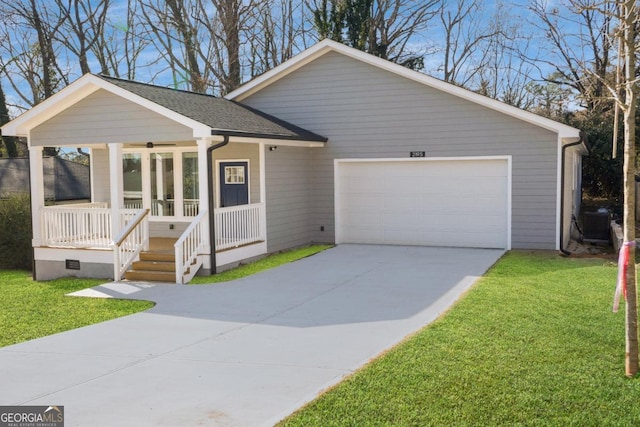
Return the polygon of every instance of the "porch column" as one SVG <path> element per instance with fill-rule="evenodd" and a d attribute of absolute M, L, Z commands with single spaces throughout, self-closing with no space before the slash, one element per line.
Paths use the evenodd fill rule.
<path fill-rule="evenodd" d="M 206 139 L 201 139 L 197 141 L 198 159 L 198 183 L 199 205 L 199 213 L 209 209 L 209 200 L 208 196 L 209 192 L 209 187 L 212 183 L 208 183 L 208 173 L 207 150 L 212 144 L 210 140 Z M 204 238 L 203 240 L 207 243 L 204 248 L 204 254 L 211 254 L 211 250 L 212 242 L 209 242 L 209 225 L 213 218 L 212 213 L 208 212 L 209 221 L 205 222 L 204 227 L 202 227 L 202 231 Z"/>
<path fill-rule="evenodd" d="M 31 206 L 33 235 L 32 246 L 37 247 L 42 245 L 42 210 L 44 206 L 45 199 L 44 190 L 43 167 L 43 147 L 34 147 L 29 144 L 29 162 Z"/>
<path fill-rule="evenodd" d="M 110 179 L 111 183 L 110 188 L 111 219 L 112 233 L 112 239 L 115 239 L 117 235 L 121 230 L 120 215 L 120 210 L 123 206 L 123 172 L 122 149 L 122 144 L 108 144 L 109 158 Z"/>
<path fill-rule="evenodd" d="M 260 223 L 260 229 L 264 239 L 265 245 L 267 244 L 267 229 L 266 206 L 266 158 L 265 154 L 266 146 L 264 143 L 260 143 L 259 147 L 260 189 L 260 203 L 264 206 L 261 210 Z"/>
<path fill-rule="evenodd" d="M 266 178 L 265 155 L 266 145 L 263 143 L 259 143 L 259 153 L 260 187 L 260 203 L 266 203 Z"/>

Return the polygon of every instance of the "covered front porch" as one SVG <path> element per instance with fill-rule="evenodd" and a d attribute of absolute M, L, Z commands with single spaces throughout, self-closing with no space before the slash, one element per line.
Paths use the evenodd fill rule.
<path fill-rule="evenodd" d="M 224 99 L 103 76 L 87 74 L 58 93 L 2 127 L 2 134 L 25 137 L 29 146 L 34 258 L 34 277 L 39 280 L 70 276 L 122 279 L 129 267 L 148 251 L 151 238 L 173 239 L 175 283 L 187 283 L 196 273 L 210 274 L 233 264 L 268 253 L 267 238 L 265 152 L 278 144 L 299 147 L 323 147 L 326 138 L 237 103 Z M 91 201 L 81 205 L 53 205 L 45 199 L 42 158 L 44 146 L 71 150 L 81 149 L 90 154 Z"/>
<path fill-rule="evenodd" d="M 150 249 L 149 240 L 156 238 L 173 241 L 173 282 L 186 284 L 198 271 L 207 274 L 246 259 L 264 254 L 267 250 L 264 172 L 264 143 L 230 143 L 220 146 L 213 156 L 214 142 L 205 140 L 198 143 L 178 142 L 170 144 L 114 144 L 90 148 L 92 179 L 91 203 L 48 206 L 38 190 L 43 179 L 39 163 L 39 147 L 31 147 L 34 220 L 34 247 L 36 255 L 36 277 L 43 279 L 68 274 L 98 276 L 107 274 L 104 265 L 112 264 L 112 271 L 106 276 L 118 280 L 127 276 L 132 264 Z M 210 240 L 214 242 L 215 256 L 211 256 Z M 208 212 L 213 208 L 213 222 Z M 166 271 L 161 277 L 168 282 Z"/>

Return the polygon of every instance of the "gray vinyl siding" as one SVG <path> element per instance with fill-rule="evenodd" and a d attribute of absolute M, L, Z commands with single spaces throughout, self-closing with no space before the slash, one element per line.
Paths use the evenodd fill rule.
<path fill-rule="evenodd" d="M 310 152 L 314 149 L 280 146 L 274 151 L 266 151 L 265 165 L 267 173 L 266 178 L 266 200 L 267 238 L 268 252 L 273 252 L 310 243 L 312 239 L 311 226 L 311 195 L 312 197 L 309 169 L 310 171 Z"/>
<path fill-rule="evenodd" d="M 69 146 L 101 143 L 144 142 L 179 141 L 194 139 L 192 130 L 133 103 L 103 90 L 99 90 L 32 130 L 30 137 L 30 143 L 34 146 L 55 146 L 63 144 Z"/>
<path fill-rule="evenodd" d="M 334 202 L 333 161 L 337 158 L 396 158 L 409 157 L 409 151 L 425 151 L 428 157 L 512 155 L 512 248 L 555 249 L 556 242 L 557 135 L 550 131 L 336 53 L 329 53 L 243 100 L 247 104 L 329 138 L 325 148 L 310 148 L 311 214 L 309 227 L 313 241 L 333 241 L 335 235 L 334 222 Z M 267 168 L 267 176 L 274 181 L 270 162 Z M 287 208 L 282 205 L 279 215 L 289 215 Z M 294 199 L 289 197 L 280 202 L 293 203 Z"/>

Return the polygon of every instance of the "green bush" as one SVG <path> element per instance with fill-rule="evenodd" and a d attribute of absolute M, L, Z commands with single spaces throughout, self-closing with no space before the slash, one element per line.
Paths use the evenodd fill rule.
<path fill-rule="evenodd" d="M 7 197 L 0 198 L 0 268 L 5 269 L 13 269 L 32 270 L 32 248 L 31 243 L 32 235 L 32 231 L 30 207 L 30 199 L 28 194 L 14 194 Z"/>

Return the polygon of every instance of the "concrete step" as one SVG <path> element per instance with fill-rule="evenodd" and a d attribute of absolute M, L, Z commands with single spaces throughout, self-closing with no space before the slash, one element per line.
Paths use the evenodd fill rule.
<path fill-rule="evenodd" d="M 140 270 L 130 270 L 125 273 L 125 279 L 135 281 L 158 281 L 162 282 L 175 283 L 176 281 L 175 273 L 166 271 Z"/>

